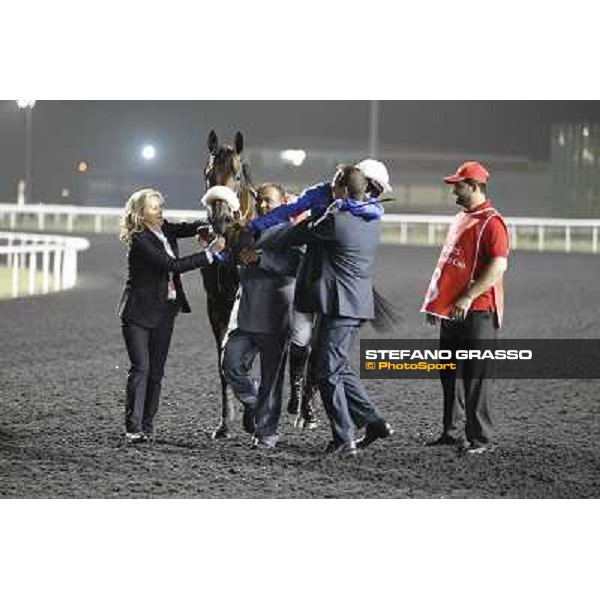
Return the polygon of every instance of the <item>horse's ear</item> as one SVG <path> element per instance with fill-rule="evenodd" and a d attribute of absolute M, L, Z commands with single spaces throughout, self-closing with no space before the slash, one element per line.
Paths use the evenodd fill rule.
<path fill-rule="evenodd" d="M 209 134 L 207 142 L 209 151 L 212 153 L 215 153 L 217 149 L 219 144 L 217 135 L 215 131 L 211 130 Z"/>
<path fill-rule="evenodd" d="M 235 135 L 234 142 L 235 150 L 236 154 L 240 155 L 242 153 L 244 145 L 244 142 L 242 133 L 238 131 Z"/>

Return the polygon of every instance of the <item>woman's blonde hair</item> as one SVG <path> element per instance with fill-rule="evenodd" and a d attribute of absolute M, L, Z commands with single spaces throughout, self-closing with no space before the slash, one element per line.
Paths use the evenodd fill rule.
<path fill-rule="evenodd" d="M 164 198 L 160 192 L 151 188 L 147 188 L 136 191 L 132 194 L 127 201 L 120 223 L 120 232 L 119 237 L 121 242 L 130 245 L 133 234 L 144 230 L 144 211 L 146 199 L 151 196 L 156 196 L 164 203 Z"/>

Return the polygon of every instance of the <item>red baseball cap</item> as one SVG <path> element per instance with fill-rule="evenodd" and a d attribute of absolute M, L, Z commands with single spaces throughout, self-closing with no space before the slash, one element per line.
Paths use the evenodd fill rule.
<path fill-rule="evenodd" d="M 485 184 L 490 176 L 490 174 L 480 163 L 472 161 L 464 163 L 460 166 L 455 174 L 444 178 L 444 183 L 453 184 L 459 181 L 462 181 L 466 179 L 471 179 Z"/>

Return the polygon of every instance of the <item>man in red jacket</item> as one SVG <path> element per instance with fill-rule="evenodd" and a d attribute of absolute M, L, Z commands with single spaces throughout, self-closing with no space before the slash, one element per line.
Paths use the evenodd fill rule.
<path fill-rule="evenodd" d="M 428 289 L 421 311 L 426 313 L 427 323 L 436 324 L 441 320 L 440 333 L 440 349 L 471 345 L 479 340 L 487 340 L 488 348 L 493 348 L 497 335 L 497 330 L 502 324 L 504 302 L 503 285 L 503 274 L 506 270 L 509 251 L 509 239 L 506 224 L 487 196 L 487 182 L 491 174 L 478 162 L 466 162 L 451 176 L 444 178 L 445 183 L 453 185 L 457 204 L 463 208 L 451 225 Z M 494 436 L 488 387 L 491 364 L 488 360 L 469 360 L 462 363 L 464 401 L 456 392 L 456 371 L 440 372 L 444 398 L 442 435 L 429 445 L 460 445 L 469 454 L 480 454 L 494 449 Z M 460 429 L 460 421 L 466 413 L 465 440 Z"/>

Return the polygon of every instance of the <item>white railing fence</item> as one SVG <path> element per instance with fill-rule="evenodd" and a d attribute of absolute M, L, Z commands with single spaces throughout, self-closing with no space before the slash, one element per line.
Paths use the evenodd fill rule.
<path fill-rule="evenodd" d="M 110 208 L 55 205 L 20 205 L 0 203 L 0 227 L 25 229 L 74 231 L 117 233 L 122 208 Z M 600 219 L 569 219 L 514 217 L 505 217 L 511 233 L 512 249 L 550 250 L 568 252 L 576 251 L 598 253 L 598 232 L 600 228 Z M 384 242 L 407 245 L 438 245 L 442 243 L 448 226 L 454 217 L 450 215 L 387 214 L 384 218 Z M 189 220 L 206 218 L 206 211 L 190 210 L 165 210 L 166 217 L 175 220 Z"/>
<path fill-rule="evenodd" d="M 77 282 L 77 266 L 78 252 L 85 250 L 90 246 L 89 241 L 83 238 L 49 235 L 27 234 L 8 231 L 0 231 L 0 267 L 6 267 L 10 273 L 10 296 L 15 298 L 22 294 L 20 282 L 22 273 L 27 272 L 27 282 L 25 295 L 42 294 L 72 288 Z"/>
<path fill-rule="evenodd" d="M 505 220 L 509 228 L 512 249 L 532 249 L 540 251 L 550 250 L 567 252 L 578 251 L 598 253 L 598 231 L 600 227 L 600 219 L 567 219 L 520 217 L 506 217 Z M 454 217 L 450 215 L 402 215 L 392 214 L 384 216 L 384 228 L 388 228 L 386 241 L 404 244 L 438 245 L 443 242 L 447 229 Z"/>
<path fill-rule="evenodd" d="M 0 227 L 7 227 L 12 230 L 17 229 L 36 229 L 40 231 L 51 229 L 72 232 L 78 230 L 97 233 L 116 231 L 120 219 L 123 212 L 122 208 L 93 207 L 85 206 L 40 204 L 34 205 L 0 204 Z M 178 220 L 205 218 L 207 212 L 192 210 L 169 210 L 165 212 L 166 216 Z"/>

